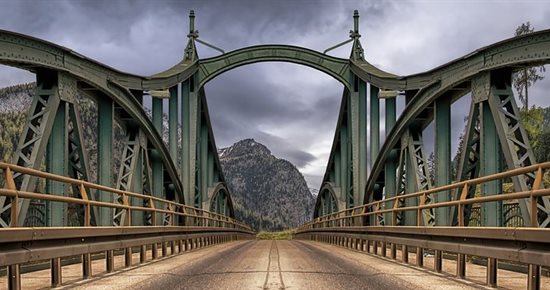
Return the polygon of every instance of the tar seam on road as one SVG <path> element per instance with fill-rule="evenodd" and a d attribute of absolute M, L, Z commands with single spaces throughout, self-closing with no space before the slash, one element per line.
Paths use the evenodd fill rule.
<path fill-rule="evenodd" d="M 268 285 L 269 277 L 271 270 L 271 266 L 273 258 L 274 260 L 274 255 L 276 255 L 277 263 L 277 268 L 279 279 L 280 285 L 279 289 L 285 289 L 285 286 L 283 280 L 281 268 L 280 259 L 279 253 L 276 241 L 272 241 L 269 253 L 269 257 L 267 269 L 266 273 L 266 277 L 264 282 L 263 289 L 269 289 Z"/>

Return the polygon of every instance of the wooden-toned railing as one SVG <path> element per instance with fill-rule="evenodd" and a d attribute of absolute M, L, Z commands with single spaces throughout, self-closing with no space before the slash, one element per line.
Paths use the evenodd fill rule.
<path fill-rule="evenodd" d="M 416 250 L 416 266 L 424 267 L 423 257 L 426 252 L 434 253 L 434 272 L 442 272 L 443 254 L 456 257 L 456 277 L 466 278 L 466 256 L 472 256 L 487 260 L 487 284 L 493 287 L 497 286 L 497 272 L 499 261 L 508 261 L 516 265 L 523 265 L 527 270 L 527 289 L 541 289 L 541 267 L 550 268 L 550 231 L 546 214 L 537 205 L 537 198 L 550 195 L 550 188 L 543 188 L 543 179 L 550 169 L 550 162 L 547 162 L 435 188 L 425 191 L 406 194 L 389 198 L 322 216 L 299 227 L 294 234 L 296 238 L 323 242 L 396 259 L 400 249 L 402 263 L 409 263 L 409 253 L 412 248 Z M 489 192 L 490 195 L 468 197 L 469 189 L 478 188 L 489 182 L 504 182 L 517 177 L 526 179 L 526 175 L 535 176 L 531 190 L 522 192 Z M 481 218 L 483 205 L 490 202 L 502 202 L 504 215 L 500 221 L 500 226 L 486 226 Z M 428 226 L 423 224 L 423 210 L 448 208 L 449 220 L 455 220 L 447 225 Z M 529 216 L 527 220 L 519 216 L 521 199 L 528 199 Z M 437 194 L 450 194 L 460 198 L 437 202 Z M 405 218 L 406 225 L 398 224 L 398 216 L 411 211 L 416 213 Z M 389 218 L 389 222 L 379 223 L 381 214 Z M 471 214 L 479 213 L 478 218 Z M 412 198 L 414 203 L 406 202 Z M 449 216 L 454 209 L 454 216 Z"/>
<path fill-rule="evenodd" d="M 169 216 L 169 225 L 178 225 L 178 220 L 185 220 L 185 224 L 194 226 L 236 228 L 251 231 L 250 227 L 227 216 L 153 196 L 120 190 L 85 181 L 57 175 L 6 163 L 0 162 L 0 168 L 3 172 L 5 180 L 5 188 L 0 188 L 0 195 L 11 199 L 10 227 L 16 227 L 18 223 L 17 206 L 21 199 L 29 199 L 80 205 L 84 207 L 84 217 L 82 226 L 91 226 L 91 207 L 104 207 L 114 209 L 121 209 L 126 211 L 125 226 L 131 226 L 131 211 L 138 211 L 151 214 L 151 225 L 157 225 L 156 217 L 160 214 Z M 74 188 L 78 188 L 79 197 L 72 197 L 43 193 L 21 191 L 17 189 L 13 176 L 15 172 L 51 181 L 61 182 Z M 114 196 L 113 200 L 122 199 L 122 203 L 99 201 L 90 199 L 87 193 L 91 190 L 97 190 L 100 195 L 110 194 Z M 128 198 L 137 198 L 142 201 L 138 204 L 148 204 L 148 207 L 131 205 Z"/>
<path fill-rule="evenodd" d="M 541 188 L 544 173 L 550 169 L 550 162 L 547 162 L 478 178 L 454 183 L 424 191 L 411 193 L 392 197 L 347 209 L 319 217 L 299 227 L 301 229 L 324 227 L 342 227 L 363 225 L 363 218 L 370 217 L 375 221 L 372 225 L 379 226 L 378 220 L 374 217 L 383 214 L 390 214 L 392 219 L 387 225 L 396 225 L 398 214 L 410 211 L 416 212 L 416 222 L 413 226 L 422 226 L 422 212 L 429 209 L 457 207 L 458 226 L 465 226 L 464 207 L 468 205 L 481 204 L 491 202 L 506 201 L 514 203 L 521 199 L 529 199 L 530 209 L 530 223 L 532 227 L 544 227 L 548 225 L 539 225 L 538 216 L 537 197 L 550 196 L 550 188 Z M 480 186 L 486 183 L 518 176 L 532 173 L 536 175 L 531 191 L 520 192 L 502 193 L 485 196 L 468 197 L 469 188 Z M 437 202 L 437 195 L 459 190 L 461 199 L 441 202 Z M 408 199 L 419 200 L 418 205 L 410 206 L 402 206 Z M 433 200 L 428 205 L 424 202 L 429 199 Z"/>
<path fill-rule="evenodd" d="M 10 220 L 8 227 L 0 228 L 0 267 L 7 267 L 8 289 L 22 289 L 21 266 L 30 263 L 39 263 L 49 260 L 51 275 L 51 286 L 56 287 L 62 285 L 62 259 L 71 259 L 79 256 L 82 264 L 82 277 L 86 279 L 92 276 L 92 254 L 98 254 L 105 259 L 105 272 L 111 272 L 115 270 L 114 258 L 117 252 L 122 252 L 124 256 L 124 267 L 132 266 L 132 251 L 139 250 L 140 263 L 147 262 L 148 250 L 152 259 L 158 259 L 160 249 L 163 257 L 168 255 L 169 250 L 172 255 L 215 244 L 237 240 L 254 238 L 255 234 L 250 227 L 225 215 L 191 207 L 180 203 L 148 195 L 119 190 L 85 181 L 0 162 L 0 168 L 4 181 L 4 188 L 0 188 L 0 196 L 9 199 L 11 203 Z M 80 225 L 67 227 L 18 227 L 18 205 L 23 199 L 46 202 L 60 202 L 80 207 Z M 72 197 L 50 193 L 29 192 L 19 190 L 14 179 L 16 173 L 30 176 L 52 182 L 58 182 L 73 189 Z M 124 222 L 121 226 L 108 225 L 94 226 L 91 220 L 94 206 L 98 209 L 105 208 L 110 210 L 119 209 L 126 211 Z M 131 219 L 132 213 L 138 211 L 150 216 L 150 225 L 134 225 Z M 93 200 L 88 195 L 93 189 L 102 195 L 111 195 L 112 200 L 122 200 L 122 203 Z M 157 222 L 157 215 L 163 217 L 162 222 Z"/>

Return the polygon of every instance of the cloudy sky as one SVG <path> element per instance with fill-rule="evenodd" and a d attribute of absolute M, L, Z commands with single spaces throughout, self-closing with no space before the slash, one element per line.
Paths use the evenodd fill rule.
<path fill-rule="evenodd" d="M 0 0 L 0 29 L 15 31 L 55 42 L 120 70 L 143 75 L 150 75 L 170 67 L 181 59 L 188 31 L 188 12 L 194 8 L 196 15 L 196 27 L 200 33 L 200 38 L 228 51 L 251 45 L 266 44 L 289 44 L 302 46 L 321 51 L 348 38 L 348 33 L 352 26 L 353 9 L 358 9 L 361 15 L 360 26 L 361 39 L 369 61 L 382 69 L 401 75 L 421 72 L 467 54 L 478 48 L 512 36 L 517 26 L 528 20 L 538 30 L 550 28 L 550 1 L 492 1 L 486 0 L 444 1 L 349 1 L 345 0 L 305 1 L 229 1 L 62 1 Z M 226 147 L 243 138 L 253 138 L 269 147 L 276 156 L 290 160 L 300 168 L 310 187 L 318 188 L 330 153 L 343 86 L 327 75 L 306 67 L 285 63 L 259 63 L 238 68 L 221 75 L 206 85 L 206 92 L 218 147 Z M 33 80 L 33 75 L 19 70 L 0 66 L 0 86 Z M 453 105 L 453 136 L 458 139 L 470 101 L 465 99 Z M 535 86 L 530 94 L 532 103 L 545 106 L 550 105 L 550 97 L 543 93 L 550 91 L 550 80 L 545 80 Z M 199 45 L 199 55 L 203 58 L 217 55 L 217 51 Z M 349 57 L 350 47 L 346 46 L 329 54 L 341 57 Z"/>

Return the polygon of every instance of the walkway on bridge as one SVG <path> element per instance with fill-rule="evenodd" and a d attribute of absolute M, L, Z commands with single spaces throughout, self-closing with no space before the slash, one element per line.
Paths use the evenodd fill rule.
<path fill-rule="evenodd" d="M 63 270 L 65 280 L 60 288 L 79 289 L 332 289 L 489 289 L 484 285 L 485 279 L 485 267 L 467 263 L 468 280 L 454 279 L 455 261 L 445 260 L 442 275 L 427 271 L 434 263 L 430 256 L 424 257 L 426 269 L 413 266 L 416 258 L 412 252 L 409 265 L 376 256 L 330 245 L 307 241 L 287 240 L 272 241 L 268 240 L 247 240 L 228 243 L 191 251 L 177 256 L 139 264 L 139 253 L 134 254 L 133 261 L 134 266 L 111 274 L 105 272 L 103 259 L 94 262 L 94 278 L 85 280 L 81 278 L 80 265 L 65 266 Z M 499 289 L 521 289 L 525 287 L 525 274 L 503 270 L 499 270 Z M 49 284 L 50 274 L 49 270 L 23 274 L 23 289 L 40 289 Z M 542 277 L 541 289 L 550 289 L 550 278 Z M 115 262 L 115 267 L 122 268 L 124 263 L 122 255 Z M 5 277 L 0 280 L 0 285 L 5 285 Z"/>

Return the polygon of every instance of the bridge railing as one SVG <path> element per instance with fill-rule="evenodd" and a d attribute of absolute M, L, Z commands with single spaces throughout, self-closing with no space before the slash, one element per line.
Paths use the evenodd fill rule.
<path fill-rule="evenodd" d="M 297 228 L 295 238 L 319 241 L 397 259 L 399 250 L 403 263 L 409 263 L 409 255 L 412 248 L 417 252 L 414 256 L 417 266 L 424 267 L 424 255 L 433 252 L 433 271 L 442 272 L 443 256 L 456 260 L 456 274 L 458 278 L 466 278 L 466 257 L 475 258 L 487 264 L 487 284 L 493 287 L 497 286 L 497 270 L 504 261 L 527 272 L 527 289 L 540 289 L 541 266 L 550 268 L 550 230 L 545 222 L 540 223 L 540 216 L 547 215 L 536 202 L 539 197 L 550 196 L 550 188 L 542 188 L 543 180 L 550 170 L 550 161 L 487 176 L 455 183 L 420 192 L 411 193 L 389 198 L 322 216 Z M 513 178 L 526 178 L 527 175 L 535 177 L 530 190 L 521 192 L 485 192 L 492 195 L 469 197 L 470 189 L 477 189 L 489 183 L 509 181 Z M 483 210 L 485 204 L 494 202 L 503 202 L 503 212 L 510 213 L 498 223 L 503 226 L 489 226 L 478 216 L 476 222 L 472 222 L 472 215 Z M 455 211 L 448 224 L 432 226 L 423 224 L 425 210 L 446 208 L 449 215 Z M 520 207 L 517 202 L 523 199 L 528 199 L 529 219 L 519 218 Z M 437 194 L 448 194 L 454 191 L 456 198 L 446 201 L 437 201 Z M 381 223 L 379 218 L 382 214 L 391 217 L 391 222 Z M 405 217 L 405 224 L 398 222 L 398 216 L 413 212 Z"/>
<path fill-rule="evenodd" d="M 539 227 L 538 216 L 537 197 L 550 196 L 550 188 L 542 188 L 543 175 L 550 169 L 550 162 L 546 162 L 474 179 L 458 182 L 424 191 L 416 192 L 392 197 L 332 213 L 318 218 L 301 226 L 300 229 L 331 227 L 345 227 L 360 226 L 364 224 L 365 217 L 370 217 L 373 221 L 371 225 L 377 226 L 382 225 L 376 217 L 385 214 L 389 214 L 392 220 L 385 225 L 397 225 L 398 215 L 411 211 L 416 213 L 415 223 L 408 226 L 423 226 L 423 211 L 440 208 L 457 208 L 457 226 L 467 226 L 464 207 L 471 206 L 478 209 L 482 204 L 492 202 L 507 202 L 515 205 L 519 199 L 528 199 L 531 207 L 529 221 L 532 227 Z M 468 193 L 471 188 L 478 188 L 490 182 L 507 180 L 513 177 L 522 177 L 528 174 L 534 174 L 535 179 L 531 190 L 522 192 L 513 192 L 507 193 L 499 192 L 490 193 L 493 195 L 468 197 Z M 460 191 L 459 199 L 437 202 L 437 195 Z M 401 206 L 407 204 L 407 200 L 411 200 L 419 205 L 407 206 Z M 515 227 L 524 223 L 515 221 Z M 427 199 L 433 202 L 426 203 Z M 512 207 L 517 210 L 517 206 Z M 454 194 L 451 196 L 459 196 Z"/>
<path fill-rule="evenodd" d="M 6 163 L 0 162 L 0 170 L 4 179 L 4 188 L 0 188 L 0 197 L 11 199 L 10 223 L 8 227 L 0 228 L 0 267 L 7 267 L 8 289 L 21 289 L 21 266 L 31 263 L 33 268 L 37 265 L 44 265 L 43 261 L 48 261 L 51 274 L 51 285 L 56 287 L 62 284 L 62 259 L 69 261 L 75 259 L 82 263 L 82 276 L 89 279 L 92 275 L 92 257 L 105 259 L 105 272 L 115 271 L 115 257 L 119 254 L 123 255 L 124 267 L 133 266 L 133 251 L 139 251 L 139 263 L 158 258 L 160 248 L 162 256 L 172 255 L 214 244 L 241 239 L 253 238 L 255 234 L 250 227 L 227 216 L 152 196 L 120 190 L 92 183 Z M 18 227 L 18 208 L 23 199 L 48 202 L 60 202 L 80 206 L 79 214 L 84 214 L 80 225 L 67 227 Z M 14 177 L 20 174 L 52 182 L 57 182 L 71 188 L 73 192 L 72 197 L 59 195 L 52 193 L 28 192 L 18 190 Z M 92 222 L 93 207 L 111 210 L 121 209 L 125 211 L 125 222 L 118 226 L 111 225 L 103 226 L 95 226 Z M 150 225 L 145 225 L 132 223 L 132 212 L 142 212 L 150 215 Z M 93 200 L 89 196 L 92 189 L 103 195 L 112 195 L 113 199 L 122 202 Z M 157 222 L 157 215 L 163 216 L 162 222 Z"/>
<path fill-rule="evenodd" d="M 158 214 L 164 215 L 166 221 L 163 225 L 178 225 L 178 220 L 182 220 L 183 223 L 194 226 L 215 227 L 234 228 L 251 231 L 250 227 L 224 215 L 193 207 L 176 202 L 149 195 L 115 189 L 85 181 L 57 175 L 11 164 L 0 162 L 0 168 L 3 172 L 5 181 L 5 188 L 0 188 L 0 195 L 11 199 L 12 209 L 10 213 L 10 227 L 17 227 L 18 217 L 17 206 L 21 199 L 28 199 L 82 205 L 84 210 L 83 226 L 91 226 L 92 207 L 116 209 L 125 210 L 125 226 L 132 226 L 131 216 L 133 211 L 143 212 L 151 216 L 151 225 L 157 225 L 157 218 Z M 53 193 L 43 193 L 19 191 L 14 180 L 15 173 L 62 183 L 78 190 L 77 197 L 64 196 Z M 115 201 L 120 199 L 123 203 L 101 201 L 90 199 L 89 194 L 90 190 L 96 190 L 98 195 L 111 195 Z M 140 202 L 131 202 L 129 198 L 137 198 Z M 141 204 L 149 206 L 140 206 L 134 204 Z"/>

